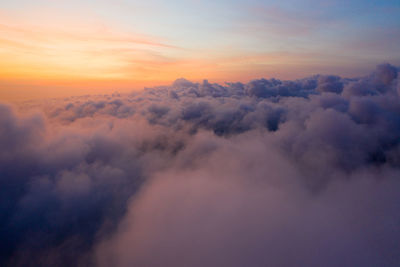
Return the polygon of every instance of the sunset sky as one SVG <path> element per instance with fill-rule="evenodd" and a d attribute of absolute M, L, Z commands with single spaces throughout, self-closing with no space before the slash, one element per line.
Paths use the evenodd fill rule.
<path fill-rule="evenodd" d="M 115 267 L 252 267 L 268 266 L 349 267 L 400 267 L 400 0 L 27 0 L 0 0 L 0 266 Z"/>
<path fill-rule="evenodd" d="M 244 81 L 262 77 L 288 79 L 299 78 L 318 73 L 330 73 L 347 76 L 363 75 L 371 71 L 371 67 L 384 62 L 400 64 L 400 0 L 376 1 L 354 0 L 306 1 L 292 0 L 288 1 L 224 0 L 216 1 L 106 0 L 71 1 L 56 0 L 14 0 L 0 2 L 0 97 L 7 98 L 26 96 L 31 97 L 86 93 L 115 90 L 139 89 L 148 86 L 167 84 L 181 77 L 196 81 L 207 79 L 213 82 Z"/>

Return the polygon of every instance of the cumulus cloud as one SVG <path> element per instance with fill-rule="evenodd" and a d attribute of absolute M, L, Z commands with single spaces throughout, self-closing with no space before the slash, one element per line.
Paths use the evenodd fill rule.
<path fill-rule="evenodd" d="M 180 78 L 170 86 L 151 88 L 127 95 L 104 95 L 75 97 L 27 103 L 23 106 L 0 105 L 0 259 L 1 265 L 18 266 L 239 266 L 398 266 L 400 262 L 399 249 L 400 205 L 400 105 L 398 68 L 384 63 L 371 75 L 352 79 L 321 75 L 293 81 L 260 79 L 245 83 L 214 84 L 207 81 L 198 84 Z"/>

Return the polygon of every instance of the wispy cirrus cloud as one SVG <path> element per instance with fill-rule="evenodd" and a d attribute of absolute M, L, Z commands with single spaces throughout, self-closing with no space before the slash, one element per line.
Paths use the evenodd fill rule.
<path fill-rule="evenodd" d="M 43 77 L 56 78 L 70 77 L 93 78 L 121 77 L 128 76 L 130 73 L 119 73 L 121 67 L 127 64 L 127 61 L 136 59 L 140 60 L 146 58 L 152 60 L 151 53 L 162 53 L 168 50 L 175 50 L 180 48 L 160 41 L 153 37 L 140 34 L 123 33 L 107 28 L 85 27 L 81 29 L 77 28 L 69 29 L 68 25 L 61 27 L 25 25 L 16 25 L 1 23 L 0 28 L 0 53 L 2 54 L 1 73 L 2 77 L 34 77 L 39 78 Z"/>

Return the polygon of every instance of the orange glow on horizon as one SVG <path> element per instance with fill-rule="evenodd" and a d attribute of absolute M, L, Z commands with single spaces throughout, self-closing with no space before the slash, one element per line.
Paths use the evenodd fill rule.
<path fill-rule="evenodd" d="M 146 86 L 166 85 L 181 77 L 197 82 L 207 79 L 211 82 L 246 82 L 252 79 L 263 77 L 277 77 L 287 79 L 304 77 L 323 63 L 321 55 L 306 53 L 264 52 L 247 52 L 228 48 L 224 51 L 209 49 L 192 49 L 180 47 L 168 40 L 138 33 L 118 30 L 99 23 L 74 22 L 66 21 L 54 23 L 44 20 L 38 20 L 35 24 L 4 18 L 0 20 L 0 99 L 51 97 L 85 94 L 138 90 Z M 330 61 L 330 65 L 334 66 L 335 62 Z M 343 65 L 343 59 L 337 61 Z"/>

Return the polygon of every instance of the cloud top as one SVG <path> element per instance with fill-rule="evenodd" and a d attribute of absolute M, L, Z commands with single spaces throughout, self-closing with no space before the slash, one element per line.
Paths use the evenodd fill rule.
<path fill-rule="evenodd" d="M 0 104 L 0 240 L 0 263 L 12 266 L 69 266 L 73 265 L 96 266 L 291 266 L 300 264 L 310 266 L 397 266 L 400 261 L 399 248 L 400 158 L 400 94 L 399 69 L 389 64 L 377 66 L 376 72 L 365 77 L 348 79 L 335 76 L 317 76 L 291 81 L 264 79 L 243 83 L 214 84 L 209 82 L 195 83 L 180 78 L 170 86 L 150 88 L 138 93 L 75 97 L 27 103 L 22 108 Z"/>

